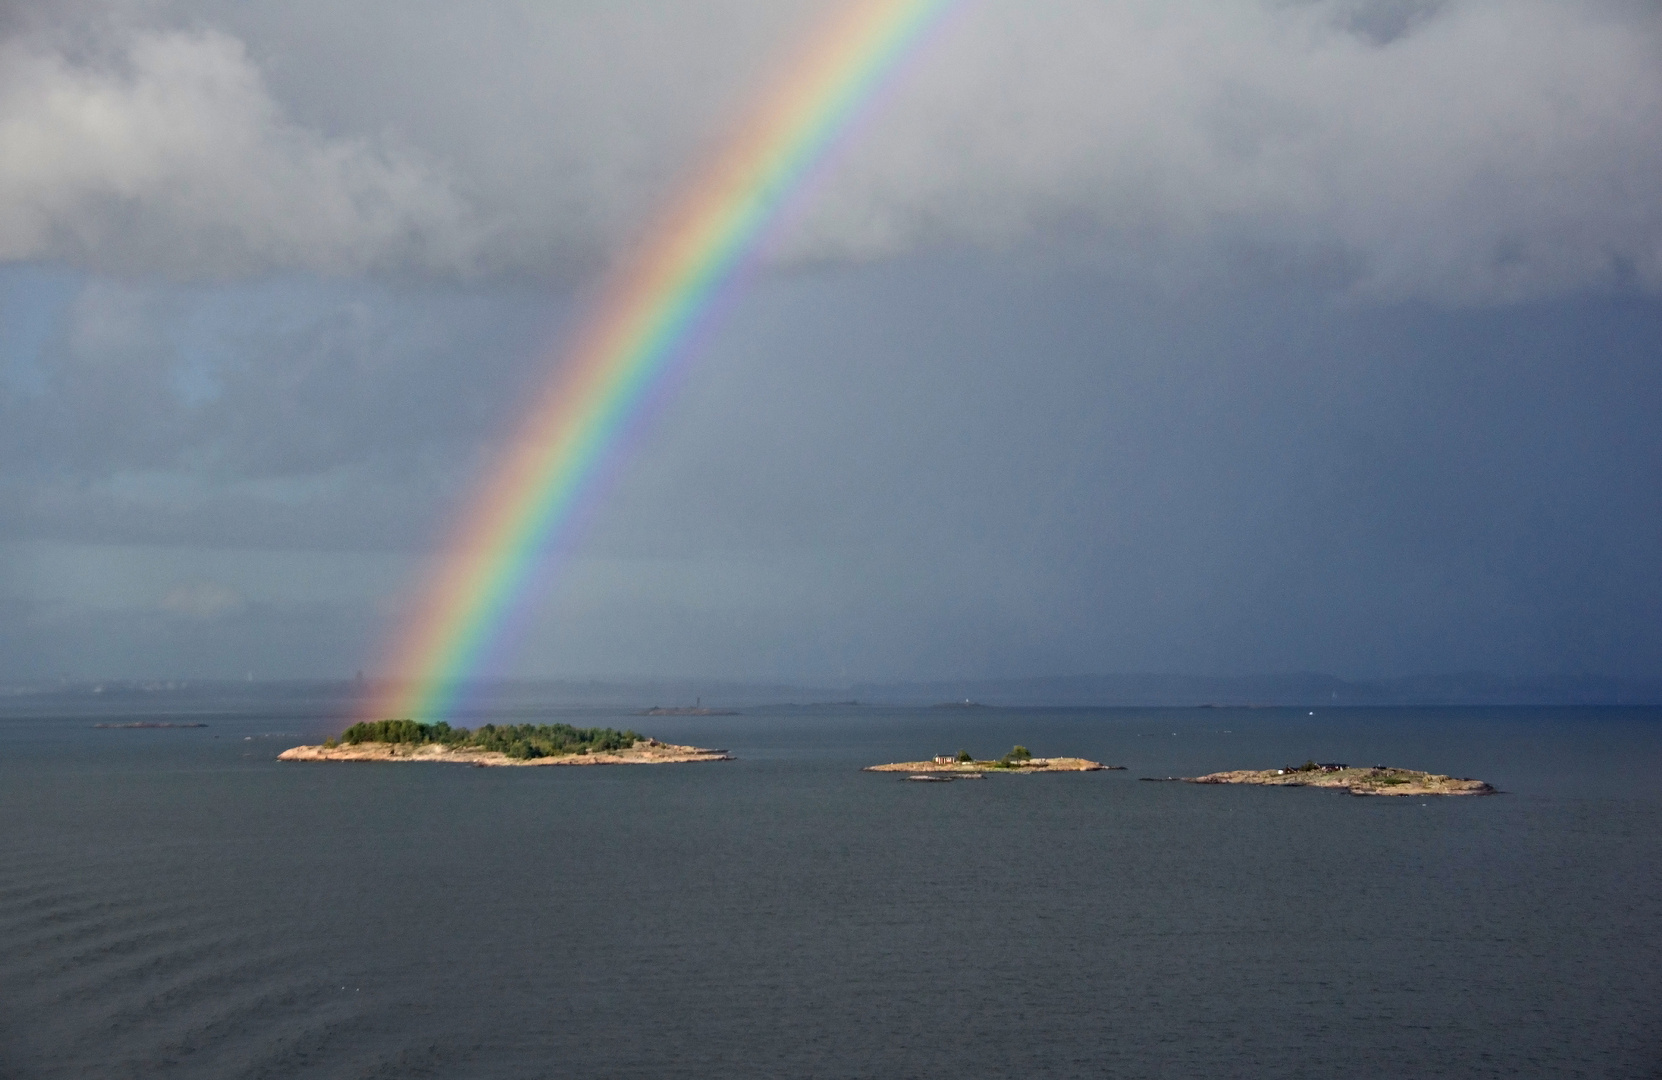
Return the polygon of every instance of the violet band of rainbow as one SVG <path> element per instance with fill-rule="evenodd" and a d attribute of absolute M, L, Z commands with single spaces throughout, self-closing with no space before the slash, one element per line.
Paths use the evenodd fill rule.
<path fill-rule="evenodd" d="M 557 374 L 526 415 L 502 462 L 469 507 L 414 618 L 395 638 L 382 669 L 393 676 L 362 704 L 362 719 L 406 718 L 432 723 L 450 717 L 465 684 L 491 656 L 533 570 L 654 386 L 687 348 L 690 338 L 803 181 L 951 6 L 955 0 L 853 0 L 842 5 L 791 71 L 714 161 L 669 208 L 632 258 L 625 261 L 572 341 L 554 360 Z"/>

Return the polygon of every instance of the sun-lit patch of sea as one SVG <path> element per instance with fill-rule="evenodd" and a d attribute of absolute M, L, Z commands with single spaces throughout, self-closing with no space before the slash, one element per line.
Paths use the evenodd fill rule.
<path fill-rule="evenodd" d="M 199 700 L 174 713 L 10 699 L 0 709 L 0 1074 L 8 1077 L 1063 1076 L 1651 1076 L 1662 1063 L 1662 709 L 891 709 L 863 706 L 745 708 L 738 717 L 639 717 L 622 710 L 522 707 L 512 718 L 610 725 L 734 751 L 735 762 L 626 768 L 522 769 L 276 763 L 276 752 L 345 726 L 338 706 Z M 1295 763 L 1309 757 L 1480 776 L 1507 794 L 1481 799 L 1362 799 L 1329 792 L 1142 783 L 1138 778 Z M 1091 756 L 1127 771 L 913 785 L 859 766 L 959 750 L 991 757 L 1020 742 L 1039 754 Z M 94 727 L 137 720 L 206 723 L 190 728 Z"/>

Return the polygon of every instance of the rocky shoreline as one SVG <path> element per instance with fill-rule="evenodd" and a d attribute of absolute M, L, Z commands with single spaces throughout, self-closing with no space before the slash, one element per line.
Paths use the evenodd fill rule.
<path fill-rule="evenodd" d="M 1184 782 L 1199 784 L 1239 784 L 1265 786 L 1310 787 L 1340 789 L 1358 796 L 1466 796 L 1496 794 L 1496 789 L 1484 781 L 1381 766 L 1354 768 L 1347 766 L 1319 766 L 1312 768 L 1225 771 L 1196 777 L 1177 778 Z"/>
<path fill-rule="evenodd" d="M 297 746 L 278 755 L 278 760 L 312 762 L 426 762 L 464 764 L 478 766 L 574 766 L 682 763 L 733 760 L 728 751 L 665 743 L 654 739 L 640 739 L 630 748 L 602 751 L 593 751 L 528 758 L 515 758 L 503 753 L 469 748 L 453 748 L 437 743 L 403 743 L 365 742 L 332 746 Z"/>
<path fill-rule="evenodd" d="M 1018 773 L 1022 774 L 1099 771 L 1107 769 L 1122 769 L 1122 766 L 1108 766 L 1082 758 L 1059 757 L 1055 758 L 1032 758 L 1007 764 L 990 761 L 956 761 L 952 759 L 894 763 L 865 767 L 862 771 L 877 772 L 902 772 L 919 775 L 978 775 L 992 773 Z"/>

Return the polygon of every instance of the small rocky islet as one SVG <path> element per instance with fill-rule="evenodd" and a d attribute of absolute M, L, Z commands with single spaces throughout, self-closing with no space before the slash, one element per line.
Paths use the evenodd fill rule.
<path fill-rule="evenodd" d="M 1212 785 L 1236 784 L 1241 785 L 1330 788 L 1361 796 L 1467 796 L 1496 794 L 1496 789 L 1485 781 L 1381 765 L 1355 767 L 1342 763 L 1318 763 L 1312 760 L 1300 766 L 1261 770 L 1233 770 L 1192 777 L 1144 777 L 1140 779 Z M 865 767 L 868 772 L 905 773 L 908 780 L 928 782 L 978 778 L 999 773 L 1081 772 L 1124 769 L 1081 758 L 1064 757 L 1038 758 L 1019 745 L 1000 759 L 978 760 L 962 750 L 957 755 L 942 755 L 926 761 L 899 762 Z"/>
<path fill-rule="evenodd" d="M 1270 770 L 1239 770 L 1219 772 L 1196 777 L 1171 778 L 1185 783 L 1327 788 L 1342 790 L 1356 796 L 1471 796 L 1497 794 L 1496 789 L 1484 781 L 1379 765 L 1357 768 L 1343 763 L 1318 763 L 1310 761 L 1303 765 Z"/>
<path fill-rule="evenodd" d="M 965 751 L 952 755 L 941 755 L 926 761 L 900 762 L 868 766 L 862 771 L 886 773 L 906 773 L 909 780 L 928 781 L 980 778 L 990 774 L 1005 773 L 1023 774 L 1081 772 L 1124 769 L 1124 766 L 1106 766 L 1098 762 L 1076 757 L 1035 757 L 1023 746 L 1018 745 L 1000 759 L 977 760 Z"/>

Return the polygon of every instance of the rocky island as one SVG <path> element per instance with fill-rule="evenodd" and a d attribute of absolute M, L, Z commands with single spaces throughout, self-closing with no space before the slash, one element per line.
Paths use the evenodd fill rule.
<path fill-rule="evenodd" d="M 1220 772 L 1197 777 L 1180 778 L 1185 782 L 1200 784 L 1241 784 L 1267 786 L 1312 787 L 1341 789 L 1358 796 L 1459 796 L 1495 794 L 1495 789 L 1484 781 L 1383 766 L 1354 767 L 1341 763 L 1319 763 L 1310 761 L 1301 766 L 1268 770 L 1241 770 Z"/>
<path fill-rule="evenodd" d="M 998 772 L 1009 772 L 1026 774 L 1044 772 L 1081 772 L 1117 768 L 1081 758 L 1062 757 L 1046 758 L 1035 757 L 1024 747 L 1019 745 L 998 760 L 976 760 L 966 750 L 954 755 L 938 756 L 928 761 L 891 763 L 866 767 L 863 771 L 880 772 L 903 772 L 919 777 L 960 776 L 977 776 Z"/>
<path fill-rule="evenodd" d="M 630 731 L 620 732 L 610 728 L 578 728 L 565 724 L 541 725 L 484 725 L 476 729 L 454 728 L 444 722 L 428 725 L 406 720 L 389 720 L 354 724 L 339 736 L 320 745 L 293 747 L 277 756 L 282 761 L 396 761 L 442 762 L 489 766 L 648 764 L 732 760 L 726 751 L 665 743 Z"/>

